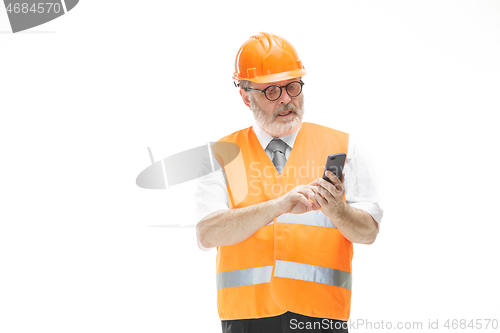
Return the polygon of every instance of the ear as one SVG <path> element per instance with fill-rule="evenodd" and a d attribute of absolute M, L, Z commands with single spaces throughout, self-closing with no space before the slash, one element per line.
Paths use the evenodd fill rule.
<path fill-rule="evenodd" d="M 246 106 L 250 108 L 250 102 L 248 94 L 249 94 L 246 90 L 240 89 L 239 92 Z"/>

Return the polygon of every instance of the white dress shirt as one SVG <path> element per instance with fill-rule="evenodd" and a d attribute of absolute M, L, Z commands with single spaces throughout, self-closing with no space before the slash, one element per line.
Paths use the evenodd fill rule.
<path fill-rule="evenodd" d="M 378 203 L 379 199 L 376 189 L 362 160 L 357 151 L 352 139 L 350 137 L 348 152 L 344 169 L 345 176 L 344 183 L 346 201 L 351 207 L 364 210 L 370 214 L 380 224 L 383 215 L 383 211 Z M 197 221 L 202 220 L 206 216 L 218 210 L 229 209 L 229 203 L 226 183 L 223 171 L 220 169 L 198 179 L 197 189 L 195 193 L 196 205 L 196 215 Z M 266 148 L 273 137 L 260 128 L 255 122 L 253 129 L 262 148 L 271 160 L 271 154 Z M 300 129 L 290 135 L 279 138 L 288 145 L 285 152 L 287 160 L 290 154 L 297 136 Z M 198 239 L 198 245 L 201 250 L 209 250 L 212 248 L 203 248 Z"/>

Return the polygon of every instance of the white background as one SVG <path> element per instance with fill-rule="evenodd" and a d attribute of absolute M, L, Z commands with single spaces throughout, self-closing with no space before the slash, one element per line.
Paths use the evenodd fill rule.
<path fill-rule="evenodd" d="M 69 14 L 23 33 L 11 34 L 6 13 L 0 9 L 0 194 L 0 332 L 220 332 L 215 289 L 215 251 L 203 252 L 197 248 L 194 228 L 169 228 L 164 225 L 195 223 L 191 182 L 164 190 L 146 190 L 135 186 L 136 176 L 151 163 L 146 147 L 151 147 L 156 160 L 203 144 L 253 124 L 252 115 L 242 102 L 231 80 L 237 48 L 251 35 L 266 30 L 291 40 L 305 66 L 306 120 L 351 133 L 361 145 L 381 197 L 385 213 L 377 241 L 371 246 L 355 245 L 351 319 L 378 322 L 424 322 L 438 319 L 441 329 L 447 319 L 500 319 L 498 185 L 498 112 L 500 108 L 500 1 L 227 1 L 82 1 Z"/>

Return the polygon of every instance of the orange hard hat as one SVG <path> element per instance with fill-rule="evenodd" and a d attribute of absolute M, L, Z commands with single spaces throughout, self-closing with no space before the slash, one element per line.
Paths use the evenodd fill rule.
<path fill-rule="evenodd" d="M 232 79 L 239 81 L 242 80 L 247 80 L 258 83 L 266 83 L 286 80 L 303 76 L 306 72 L 301 60 L 299 60 L 297 52 L 290 42 L 279 36 L 268 33 L 262 32 L 249 38 L 240 48 L 237 54 L 235 64 L 235 72 Z"/>

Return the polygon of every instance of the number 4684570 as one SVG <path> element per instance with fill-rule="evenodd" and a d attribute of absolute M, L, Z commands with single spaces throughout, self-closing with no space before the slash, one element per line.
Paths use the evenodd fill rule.
<path fill-rule="evenodd" d="M 15 14 L 21 13 L 25 14 L 30 13 L 36 13 L 40 14 L 45 13 L 58 13 L 61 11 L 61 7 L 60 3 L 33 3 L 31 6 L 27 3 L 9 3 L 6 9 L 8 13 L 17 13 Z"/>

